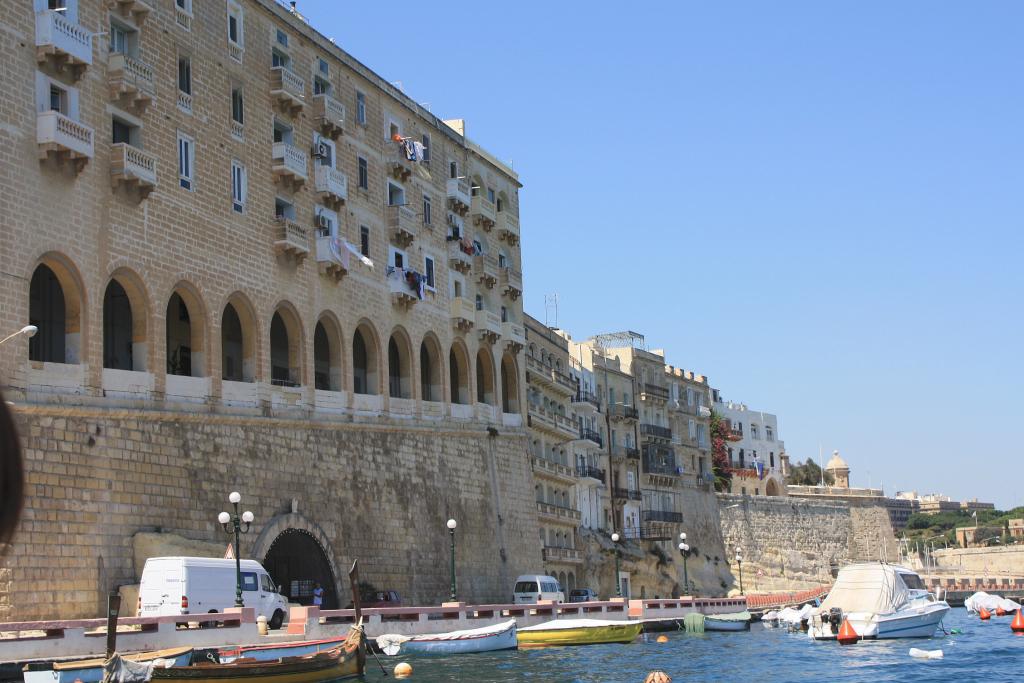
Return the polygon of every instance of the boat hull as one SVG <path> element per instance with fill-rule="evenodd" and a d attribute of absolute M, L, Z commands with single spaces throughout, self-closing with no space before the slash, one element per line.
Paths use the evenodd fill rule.
<path fill-rule="evenodd" d="M 735 620 L 717 620 L 706 616 L 704 624 L 705 631 L 730 632 L 735 632 L 746 631 L 750 629 L 750 622 Z"/>
<path fill-rule="evenodd" d="M 642 623 L 630 623 L 572 628 L 555 628 L 544 630 L 525 631 L 521 629 L 517 634 L 518 648 L 526 648 L 614 643 L 632 643 L 638 636 L 642 628 Z"/>
<path fill-rule="evenodd" d="M 103 668 L 104 658 L 95 658 L 54 663 L 51 669 L 37 670 L 26 670 L 23 675 L 24 683 L 74 683 L 77 679 L 84 683 L 99 683 L 103 678 L 104 672 Z M 174 659 L 174 666 L 186 666 L 192 655 L 192 648 L 176 648 L 176 649 L 137 653 L 123 656 L 128 660 L 141 663 L 151 662 L 155 659 Z"/>
<path fill-rule="evenodd" d="M 337 647 L 347 641 L 347 636 L 333 639 L 310 641 L 299 641 L 270 645 L 243 646 L 231 648 L 221 648 L 218 653 L 222 663 L 228 663 L 240 657 L 250 658 L 262 661 L 272 660 L 292 656 L 301 656 L 323 652 Z"/>
<path fill-rule="evenodd" d="M 950 609 L 947 605 L 935 603 L 931 608 L 918 610 L 908 614 L 872 615 L 852 613 L 845 616 L 860 638 L 869 639 L 928 638 L 933 636 L 940 623 Z M 809 630 L 809 636 L 817 640 L 834 640 L 837 636 L 830 625 L 816 623 Z"/>
<path fill-rule="evenodd" d="M 401 644 L 400 653 L 405 654 L 410 653 L 432 655 L 443 655 L 466 654 L 512 649 L 517 648 L 517 637 L 516 630 L 514 627 L 504 632 L 488 636 L 447 640 L 423 639 L 414 638 Z"/>

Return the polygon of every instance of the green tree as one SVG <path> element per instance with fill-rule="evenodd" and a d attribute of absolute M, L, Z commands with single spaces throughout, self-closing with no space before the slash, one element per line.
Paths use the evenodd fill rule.
<path fill-rule="evenodd" d="M 787 484 L 813 486 L 820 485 L 823 479 L 826 485 L 833 486 L 835 482 L 832 474 L 825 472 L 823 477 L 821 469 L 813 459 L 809 458 L 803 463 L 791 466 Z"/>

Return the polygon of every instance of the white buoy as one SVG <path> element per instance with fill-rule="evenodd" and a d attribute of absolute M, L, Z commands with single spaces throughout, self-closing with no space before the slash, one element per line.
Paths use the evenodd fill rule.
<path fill-rule="evenodd" d="M 923 659 L 943 659 L 944 655 L 942 650 L 923 650 L 916 648 L 911 648 L 908 653 L 911 657 Z"/>

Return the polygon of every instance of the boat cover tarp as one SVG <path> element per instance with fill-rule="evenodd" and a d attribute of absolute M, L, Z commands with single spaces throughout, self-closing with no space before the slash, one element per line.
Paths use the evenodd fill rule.
<path fill-rule="evenodd" d="M 778 621 L 788 624 L 798 624 L 804 619 L 808 618 L 814 612 L 815 608 L 812 604 L 807 604 L 799 608 L 786 607 L 777 613 L 777 617 Z"/>
<path fill-rule="evenodd" d="M 845 613 L 891 614 L 907 603 L 909 596 L 909 591 L 896 569 L 892 565 L 878 564 L 855 564 L 842 568 L 832 589 L 821 605 L 820 612 L 824 613 L 833 608 L 839 608 Z"/>
<path fill-rule="evenodd" d="M 965 600 L 964 605 L 970 613 L 977 613 L 982 607 L 993 613 L 1000 608 L 1007 612 L 1017 611 L 1022 605 L 1012 600 L 1000 597 L 1000 596 L 983 592 L 977 592 Z"/>
<path fill-rule="evenodd" d="M 580 619 L 560 619 L 550 621 L 535 625 L 517 629 L 521 632 L 546 631 L 560 629 L 572 629 L 602 627 L 613 626 L 621 626 L 636 625 L 642 623 L 638 621 L 614 620 Z"/>
<path fill-rule="evenodd" d="M 144 662 L 132 661 L 115 653 L 103 666 L 104 672 L 102 683 L 144 683 L 151 680 L 154 668 L 169 668 L 174 665 L 175 659 L 155 659 Z"/>
<path fill-rule="evenodd" d="M 387 654 L 397 654 L 400 645 L 408 641 L 425 642 L 463 640 L 482 638 L 499 635 L 516 627 L 516 620 L 512 619 L 501 623 L 481 628 L 455 631 L 442 633 L 413 636 L 406 636 L 398 634 L 384 634 L 376 638 L 378 646 Z"/>
<path fill-rule="evenodd" d="M 707 619 L 722 621 L 736 621 L 749 622 L 751 618 L 750 612 L 745 610 L 741 612 L 736 613 L 714 614 L 706 615 Z"/>

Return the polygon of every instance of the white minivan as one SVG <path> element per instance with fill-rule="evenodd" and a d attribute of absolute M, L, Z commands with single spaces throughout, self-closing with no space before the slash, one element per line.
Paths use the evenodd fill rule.
<path fill-rule="evenodd" d="M 221 612 L 235 604 L 236 592 L 236 560 L 198 557 L 158 557 L 147 559 L 140 582 L 138 616 L 152 616 L 198 614 Z M 288 611 L 287 601 L 278 591 L 266 570 L 256 560 L 241 560 L 242 598 L 245 606 L 255 608 L 256 614 L 266 616 L 270 629 L 280 628 Z"/>
<path fill-rule="evenodd" d="M 518 604 L 524 604 L 535 603 L 541 600 L 552 600 L 560 603 L 565 601 L 564 592 L 557 579 L 546 575 L 522 575 L 517 578 L 514 590 L 513 603 Z"/>

